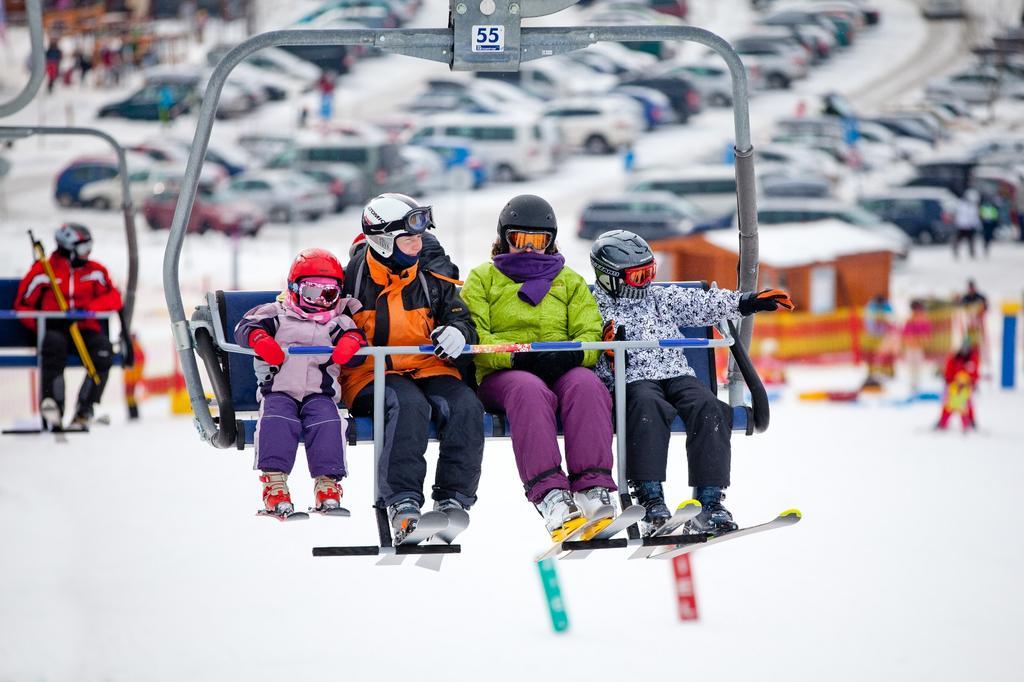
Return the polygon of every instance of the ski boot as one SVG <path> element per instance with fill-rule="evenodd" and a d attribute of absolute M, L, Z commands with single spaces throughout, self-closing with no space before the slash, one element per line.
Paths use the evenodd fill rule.
<path fill-rule="evenodd" d="M 434 510 L 445 514 L 448 518 L 448 525 L 446 529 L 438 534 L 438 537 L 449 544 L 453 542 L 456 536 L 467 528 L 470 520 L 467 508 L 457 500 L 453 498 L 448 498 L 440 500 L 435 500 L 433 507 Z"/>
<path fill-rule="evenodd" d="M 43 430 L 53 432 L 60 432 L 62 429 L 62 411 L 60 406 L 54 398 L 50 397 L 45 397 L 40 403 L 39 412 L 42 420 Z"/>
<path fill-rule="evenodd" d="M 324 475 L 315 478 L 314 495 L 315 506 L 310 510 L 323 514 L 349 516 L 349 511 L 340 506 L 340 500 L 343 494 L 343 490 L 339 482 L 333 477 Z"/>
<path fill-rule="evenodd" d="M 258 478 L 264 485 L 263 489 L 264 513 L 279 516 L 287 516 L 293 513 L 294 509 L 287 484 L 288 475 L 282 472 L 266 471 Z"/>
<path fill-rule="evenodd" d="M 390 524 L 395 533 L 396 542 L 400 543 L 403 538 L 411 533 L 415 528 L 421 516 L 420 506 L 414 499 L 403 499 L 389 506 L 388 513 Z"/>
<path fill-rule="evenodd" d="M 87 431 L 93 418 L 93 414 L 91 408 L 79 407 L 74 417 L 69 425 L 69 429 Z"/>
<path fill-rule="evenodd" d="M 645 536 L 654 534 L 660 528 L 671 518 L 672 514 L 665 501 L 661 481 L 630 481 L 631 494 L 638 504 L 642 505 L 645 509 L 646 513 L 641 523 L 641 530 Z"/>
<path fill-rule="evenodd" d="M 587 526 L 580 535 L 580 539 L 587 540 L 601 531 L 611 522 L 615 515 L 615 506 L 612 501 L 611 491 L 605 487 L 596 486 L 573 494 L 574 501 L 586 519 Z"/>
<path fill-rule="evenodd" d="M 550 535 L 553 542 L 560 542 L 568 537 L 586 523 L 586 519 L 574 502 L 572 494 L 568 490 L 560 489 L 553 489 L 547 493 L 541 502 L 534 505 L 544 519 L 546 528 Z"/>
<path fill-rule="evenodd" d="M 732 515 L 720 502 L 726 497 L 721 488 L 712 486 L 693 488 L 694 498 L 701 502 L 702 508 L 699 514 L 685 524 L 684 531 L 691 534 L 706 533 L 715 536 L 737 530 L 738 526 L 733 520 Z"/>

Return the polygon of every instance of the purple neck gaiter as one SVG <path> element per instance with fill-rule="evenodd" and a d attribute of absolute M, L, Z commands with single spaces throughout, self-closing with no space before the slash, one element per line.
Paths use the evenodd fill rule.
<path fill-rule="evenodd" d="M 565 260 L 561 254 L 548 254 L 532 252 L 524 252 L 515 254 L 499 254 L 493 258 L 494 265 L 503 274 L 514 281 L 522 284 L 518 292 L 519 297 L 533 306 L 537 306 L 549 291 L 553 280 L 564 266 Z"/>

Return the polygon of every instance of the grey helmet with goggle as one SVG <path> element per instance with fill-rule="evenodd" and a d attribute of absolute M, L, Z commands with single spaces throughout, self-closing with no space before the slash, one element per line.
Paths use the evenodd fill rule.
<path fill-rule="evenodd" d="M 646 241 L 634 233 L 623 230 L 615 230 L 601 234 L 594 243 L 591 250 L 591 263 L 595 271 L 597 284 L 613 298 L 641 299 L 645 297 L 657 271 L 654 255 Z"/>
<path fill-rule="evenodd" d="M 431 206 L 422 206 L 409 196 L 397 193 L 385 193 L 371 199 L 364 209 L 362 215 L 362 230 L 370 247 L 382 258 L 390 258 L 394 252 L 396 238 L 404 236 L 422 235 L 426 230 L 434 227 Z"/>
<path fill-rule="evenodd" d="M 547 201 L 537 195 L 519 195 L 512 198 L 500 212 L 498 220 L 498 232 L 501 243 L 506 246 L 510 244 L 509 232 L 516 232 L 528 234 L 541 234 L 545 235 L 543 251 L 548 251 L 557 236 L 557 223 L 554 210 Z"/>
<path fill-rule="evenodd" d="M 76 223 L 65 223 L 55 232 L 55 239 L 59 253 L 77 266 L 84 265 L 92 251 L 93 241 L 89 229 L 83 225 Z"/>

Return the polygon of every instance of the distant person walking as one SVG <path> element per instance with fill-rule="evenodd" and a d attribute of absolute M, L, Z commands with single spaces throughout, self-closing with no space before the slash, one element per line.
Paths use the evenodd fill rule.
<path fill-rule="evenodd" d="M 333 116 L 333 102 L 335 87 L 335 78 L 333 72 L 324 72 L 321 77 L 317 86 L 321 96 L 320 107 L 320 117 L 325 122 L 329 121 Z"/>
<path fill-rule="evenodd" d="M 1000 203 L 999 199 L 990 195 L 985 195 L 981 200 L 979 208 L 979 213 L 981 224 L 981 231 L 983 242 L 984 253 L 986 257 L 989 255 L 991 242 L 995 239 L 995 233 L 1001 222 L 1001 216 Z"/>
<path fill-rule="evenodd" d="M 60 74 L 60 66 L 63 56 L 63 54 L 56 39 L 51 41 L 45 53 L 45 70 L 47 78 L 47 92 L 52 94 L 54 85 Z"/>
<path fill-rule="evenodd" d="M 953 243 L 953 249 L 954 257 L 958 259 L 960 242 L 966 240 L 968 245 L 968 251 L 971 258 L 975 258 L 975 248 L 974 243 L 976 234 L 982 229 L 979 207 L 979 192 L 972 188 L 966 190 L 962 198 L 957 205 L 954 216 L 954 222 L 957 230 Z"/>

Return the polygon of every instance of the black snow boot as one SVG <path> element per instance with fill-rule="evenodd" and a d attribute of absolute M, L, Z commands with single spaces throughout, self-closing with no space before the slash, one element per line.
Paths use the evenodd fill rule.
<path fill-rule="evenodd" d="M 631 496 L 647 510 L 643 522 L 648 525 L 650 532 L 660 528 L 672 515 L 665 501 L 661 481 L 630 481 Z"/>
<path fill-rule="evenodd" d="M 733 520 L 731 513 L 723 505 L 721 501 L 725 499 L 725 495 L 721 488 L 712 486 L 694 487 L 693 492 L 694 498 L 701 502 L 702 508 L 698 515 L 686 523 L 685 530 L 689 533 L 707 533 L 713 535 L 719 535 L 737 530 L 738 526 Z"/>

